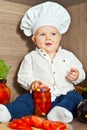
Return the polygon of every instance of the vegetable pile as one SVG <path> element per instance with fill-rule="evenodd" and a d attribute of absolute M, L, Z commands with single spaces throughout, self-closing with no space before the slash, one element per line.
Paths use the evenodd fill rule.
<path fill-rule="evenodd" d="M 65 123 L 56 121 L 51 121 L 44 118 L 33 115 L 31 116 L 25 116 L 20 119 L 14 119 L 10 122 L 8 123 L 8 127 L 9 127 L 16 130 L 32 130 L 33 127 L 39 128 L 43 130 L 68 130 L 67 125 Z"/>

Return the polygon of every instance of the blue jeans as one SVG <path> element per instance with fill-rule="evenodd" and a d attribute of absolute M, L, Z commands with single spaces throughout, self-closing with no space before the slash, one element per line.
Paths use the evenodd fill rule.
<path fill-rule="evenodd" d="M 31 115 L 34 114 L 34 106 L 33 99 L 33 95 L 28 93 L 26 93 L 18 97 L 17 98 L 17 99 L 11 103 L 7 104 L 6 106 L 11 114 L 12 118 L 11 120 L 15 118 L 20 118 L 27 115 Z M 55 101 L 52 102 L 52 108 L 56 106 L 60 106 L 65 108 L 70 111 L 73 115 L 74 116 L 76 116 L 77 111 L 77 107 L 79 103 L 83 100 L 83 97 L 81 95 L 74 91 L 71 91 L 69 92 L 65 95 L 58 96 L 55 100 Z"/>

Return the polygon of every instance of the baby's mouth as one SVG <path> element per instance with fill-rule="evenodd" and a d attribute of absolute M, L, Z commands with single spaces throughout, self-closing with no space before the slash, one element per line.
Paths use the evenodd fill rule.
<path fill-rule="evenodd" d="M 46 47 L 47 46 L 53 45 L 50 43 L 45 43 Z"/>

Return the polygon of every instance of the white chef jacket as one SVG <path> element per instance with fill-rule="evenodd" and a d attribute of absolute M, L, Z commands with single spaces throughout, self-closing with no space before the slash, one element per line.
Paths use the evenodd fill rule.
<path fill-rule="evenodd" d="M 56 96 L 63 94 L 65 95 L 68 91 L 70 91 L 74 90 L 74 84 L 78 84 L 79 83 L 85 79 L 85 73 L 83 67 L 81 63 L 73 53 L 64 49 L 63 50 L 60 46 L 55 56 L 52 61 L 46 52 L 45 50 L 36 48 L 35 50 L 31 52 L 26 55 L 25 54 L 24 60 L 23 60 L 18 73 L 18 78 L 17 80 L 21 85 L 24 89 L 29 90 L 29 87 L 30 85 L 33 81 L 38 80 L 42 82 L 48 86 L 49 86 L 51 90 L 52 100 L 52 101 L 55 100 Z M 66 77 L 67 73 L 69 72 L 71 68 L 75 68 L 79 70 L 79 76 L 77 80 L 73 82 L 69 81 Z"/>

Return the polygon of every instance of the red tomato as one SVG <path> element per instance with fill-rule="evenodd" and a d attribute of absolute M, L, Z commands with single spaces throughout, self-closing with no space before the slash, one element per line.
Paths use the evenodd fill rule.
<path fill-rule="evenodd" d="M 9 127 L 13 129 L 28 130 L 32 130 L 30 124 L 28 124 L 21 119 L 13 119 L 13 121 L 8 124 Z"/>
<path fill-rule="evenodd" d="M 41 103 L 41 99 L 39 98 L 36 99 L 36 104 L 40 104 Z"/>
<path fill-rule="evenodd" d="M 48 101 L 50 98 L 50 93 L 48 92 L 46 92 L 46 97 Z"/>
<path fill-rule="evenodd" d="M 44 120 L 42 124 L 42 128 L 44 128 L 45 130 L 51 130 L 50 128 L 50 123 L 52 122 L 48 120 Z M 52 130 L 53 130 L 53 129 Z"/>
<path fill-rule="evenodd" d="M 43 103 L 47 102 L 47 101 L 46 97 L 43 97 L 42 100 Z"/>
<path fill-rule="evenodd" d="M 34 115 L 30 117 L 31 125 L 38 128 L 42 128 L 42 123 L 45 119 L 41 117 L 35 116 Z"/>
<path fill-rule="evenodd" d="M 9 124 L 8 122 L 8 126 L 13 129 L 16 129 L 17 125 L 17 123 L 10 122 Z"/>
<path fill-rule="evenodd" d="M 42 127 L 46 130 L 66 130 L 67 129 L 67 125 L 66 124 L 62 122 L 52 121 L 48 120 L 44 120 L 42 124 Z"/>
<path fill-rule="evenodd" d="M 20 125 L 22 126 L 18 126 L 17 124 L 13 123 L 9 123 L 9 125 L 8 126 L 13 129 L 18 130 L 32 130 L 32 129 L 29 125 L 28 127 L 24 126 Z"/>
<path fill-rule="evenodd" d="M 52 122 L 50 125 L 50 128 L 52 128 L 52 130 L 66 130 L 67 128 L 66 124 L 62 122 L 54 122 L 56 121 Z"/>
<path fill-rule="evenodd" d="M 40 108 L 40 105 L 36 104 L 35 105 L 35 114 L 39 116 L 39 114 L 40 116 L 42 112 Z"/>
<path fill-rule="evenodd" d="M 24 116 L 23 118 L 22 116 L 22 121 L 26 123 L 27 125 L 31 125 L 30 122 L 30 117 L 28 116 Z"/>
<path fill-rule="evenodd" d="M 36 92 L 38 96 L 36 97 L 41 98 L 42 94 L 41 92 Z"/>

